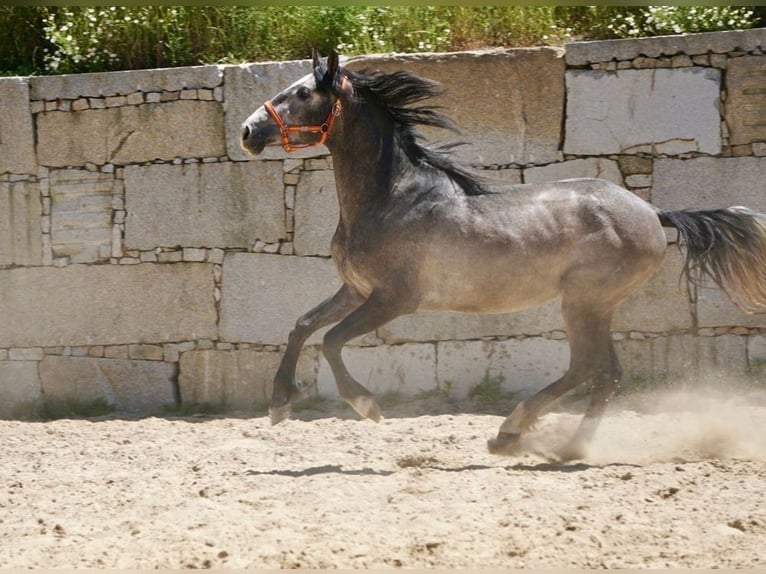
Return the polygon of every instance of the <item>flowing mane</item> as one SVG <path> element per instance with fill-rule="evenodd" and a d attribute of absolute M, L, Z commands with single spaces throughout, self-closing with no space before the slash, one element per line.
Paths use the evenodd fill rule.
<path fill-rule="evenodd" d="M 464 142 L 449 143 L 435 148 L 428 147 L 418 142 L 424 138 L 415 128 L 421 125 L 443 128 L 455 132 L 459 132 L 452 120 L 433 106 L 415 106 L 413 105 L 443 93 L 440 84 L 404 71 L 387 74 L 382 72 L 354 72 L 346 69 L 344 71 L 354 87 L 357 98 L 377 106 L 388 114 L 398 130 L 399 142 L 414 165 L 427 166 L 444 173 L 460 187 L 466 195 L 478 195 L 489 193 L 480 175 L 451 157 L 450 150 Z"/>

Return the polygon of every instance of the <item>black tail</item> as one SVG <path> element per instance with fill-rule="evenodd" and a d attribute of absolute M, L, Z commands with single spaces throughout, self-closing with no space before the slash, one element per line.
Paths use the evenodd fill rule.
<path fill-rule="evenodd" d="M 749 314 L 756 309 L 766 307 L 766 216 L 746 208 L 737 206 L 723 209 L 701 210 L 658 211 L 662 226 L 676 228 L 681 238 L 686 246 L 686 258 L 683 272 L 691 283 L 699 285 L 705 276 L 710 277 L 738 308 Z"/>

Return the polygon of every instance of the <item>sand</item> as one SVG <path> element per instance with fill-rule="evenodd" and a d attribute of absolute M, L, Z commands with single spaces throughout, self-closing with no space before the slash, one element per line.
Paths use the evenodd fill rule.
<path fill-rule="evenodd" d="M 766 393 L 756 388 L 732 389 L 723 391 L 656 393 L 621 398 L 613 402 L 586 459 L 562 465 L 552 456 L 577 423 L 583 405 L 575 401 L 543 416 L 536 431 L 525 439 L 527 454 L 505 458 L 489 455 L 485 445 L 502 420 L 503 405 L 456 403 L 437 397 L 386 407 L 386 418 L 378 424 L 358 420 L 348 407 L 334 403 L 295 413 L 294 418 L 272 428 L 265 417 L 212 416 L 145 418 L 103 417 L 98 419 L 39 422 L 0 421 L 0 567 L 199 568 L 593 567 L 659 568 L 766 567 Z"/>

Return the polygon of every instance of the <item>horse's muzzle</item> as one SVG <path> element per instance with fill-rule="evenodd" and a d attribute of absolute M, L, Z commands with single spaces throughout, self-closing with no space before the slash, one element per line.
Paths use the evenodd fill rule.
<path fill-rule="evenodd" d="M 258 132 L 254 130 L 246 123 L 243 123 L 241 130 L 241 134 L 240 145 L 244 150 L 253 155 L 257 155 L 261 153 L 267 143 L 266 138 L 261 135 L 260 138 Z"/>

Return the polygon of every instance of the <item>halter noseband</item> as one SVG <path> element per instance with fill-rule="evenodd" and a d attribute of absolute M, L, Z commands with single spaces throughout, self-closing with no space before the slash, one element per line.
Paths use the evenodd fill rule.
<path fill-rule="evenodd" d="M 282 139 L 282 146 L 285 151 L 290 152 L 317 146 L 324 144 L 335 120 L 339 115 L 343 107 L 338 94 L 331 109 L 323 123 L 310 125 L 302 124 L 289 125 L 285 123 L 275 108 L 270 99 L 263 104 L 267 112 L 275 122 L 279 128 Z M 306 144 L 291 144 L 289 137 L 289 133 L 313 133 L 320 134 L 318 140 L 314 142 Z M 348 83 L 347 77 L 344 76 L 341 83 L 341 91 L 345 90 Z"/>

